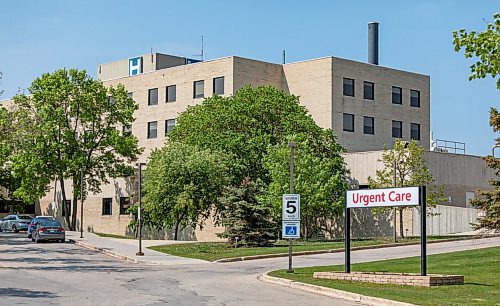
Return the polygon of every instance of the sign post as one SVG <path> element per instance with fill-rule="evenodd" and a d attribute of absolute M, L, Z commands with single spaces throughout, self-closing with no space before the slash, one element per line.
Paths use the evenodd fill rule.
<path fill-rule="evenodd" d="M 421 276 L 427 275 L 426 255 L 426 186 L 410 187 L 374 189 L 348 190 L 345 193 L 344 233 L 345 241 L 345 272 L 350 274 L 350 208 L 356 208 L 387 207 L 406 206 L 414 206 L 421 205 Z"/>
<path fill-rule="evenodd" d="M 293 273 L 292 262 L 292 238 L 300 238 L 300 195 L 296 194 L 283 194 L 282 217 L 282 238 L 289 238 L 289 262 L 288 273 Z"/>

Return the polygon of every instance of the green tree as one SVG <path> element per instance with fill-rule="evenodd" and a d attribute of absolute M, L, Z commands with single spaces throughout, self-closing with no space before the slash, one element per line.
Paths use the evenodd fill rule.
<path fill-rule="evenodd" d="M 239 186 L 229 186 L 225 188 L 219 200 L 222 214 L 220 224 L 225 227 L 225 231 L 216 235 L 223 238 L 228 238 L 229 243 L 236 243 L 237 236 L 242 245 L 252 246 L 256 245 L 261 246 L 269 245 L 272 240 L 276 240 L 276 223 L 272 221 L 270 207 L 259 203 L 258 198 L 263 192 L 263 187 L 246 178 Z"/>
<path fill-rule="evenodd" d="M 12 191 L 16 189 L 18 184 L 18 180 L 12 176 L 10 158 L 13 152 L 13 144 L 15 140 L 14 133 L 13 117 L 12 113 L 0 105 L 0 199 L 7 201 L 13 200 Z"/>
<path fill-rule="evenodd" d="M 401 187 L 418 186 L 427 186 L 427 207 L 430 208 L 434 207 L 439 203 L 444 201 L 443 186 L 437 185 L 434 180 L 425 160 L 424 155 L 424 150 L 423 146 L 419 146 L 415 141 L 408 142 L 397 140 L 394 145 L 393 149 L 384 149 L 381 161 L 384 169 L 376 170 L 376 178 L 368 177 L 368 181 L 371 188 Z M 399 211 L 400 223 L 400 237 L 404 238 L 403 211 L 408 208 L 402 207 L 396 209 Z M 382 210 L 375 210 L 376 214 Z"/>
<path fill-rule="evenodd" d="M 136 137 L 130 134 L 119 131 L 125 126 L 130 126 L 134 120 L 133 115 L 138 107 L 122 85 L 106 88 L 101 81 L 93 79 L 84 71 L 62 69 L 52 73 L 47 73 L 34 80 L 28 91 L 30 95 L 20 94 L 14 97 L 14 102 L 17 108 L 16 119 L 20 124 L 22 136 L 17 143 L 12 159 L 14 175 L 20 179 L 20 187 L 13 193 L 23 199 L 39 198 L 48 191 L 50 181 L 55 180 L 60 182 L 63 204 L 67 198 L 64 181 L 69 180 L 72 184 L 73 205 L 71 218 L 66 213 L 66 222 L 71 230 L 76 230 L 77 201 L 81 196 L 85 199 L 87 192 L 99 192 L 101 184 L 109 182 L 109 177 L 128 176 L 133 170 L 131 163 L 141 152 Z M 81 183 L 85 186 L 83 195 L 79 194 Z M 83 170 L 84 182 L 79 178 Z"/>
<path fill-rule="evenodd" d="M 187 144 L 171 142 L 163 148 L 152 152 L 145 172 L 144 187 L 144 208 L 153 224 L 162 224 L 162 227 L 174 228 L 174 240 L 178 239 L 178 230 L 190 225 L 194 228 L 198 225 L 202 227 L 203 223 L 216 209 L 217 198 L 223 189 L 231 180 L 226 162 L 226 156 L 222 153 L 200 148 Z"/>
<path fill-rule="evenodd" d="M 182 142 L 213 150 L 224 152 L 233 160 L 231 170 L 234 175 L 233 185 L 238 185 L 243 179 L 247 177 L 254 181 L 261 179 L 266 183 L 270 182 L 262 162 L 264 157 L 267 153 L 268 146 L 282 143 L 288 135 L 302 133 L 314 142 L 315 138 L 320 138 L 322 130 L 314 121 L 303 106 L 299 105 L 299 97 L 287 94 L 280 90 L 269 86 L 262 86 L 255 88 L 246 85 L 230 97 L 213 96 L 206 99 L 201 105 L 191 106 L 178 117 L 176 128 L 167 136 L 170 141 Z"/>
<path fill-rule="evenodd" d="M 455 51 L 465 50 L 464 54 L 466 58 L 477 58 L 477 62 L 470 67 L 472 73 L 469 77 L 469 80 L 480 79 L 490 76 L 497 79 L 497 88 L 500 92 L 500 78 L 497 77 L 500 73 L 500 12 L 494 15 L 494 23 L 488 23 L 485 31 L 479 33 L 474 31 L 468 32 L 464 29 L 453 32 Z M 490 183 L 492 190 L 479 192 L 479 197 L 473 200 L 472 204 L 485 212 L 485 217 L 479 219 L 477 224 L 474 225 L 476 229 L 500 229 L 500 180 L 491 179 Z M 500 132 L 500 115 L 497 108 L 492 107 L 490 110 L 490 125 L 494 132 Z M 497 177 L 500 176 L 500 159 L 487 155 L 484 159 L 488 167 L 492 168 Z M 500 138 L 495 138 L 495 146 L 500 147 Z"/>
<path fill-rule="evenodd" d="M 265 165 L 271 179 L 266 197 L 267 201 L 272 204 L 273 211 L 275 218 L 279 220 L 281 216 L 282 195 L 290 192 L 289 171 L 290 149 L 287 141 L 296 142 L 294 164 L 294 193 L 301 194 L 301 217 L 304 236 L 306 239 L 320 229 L 316 228 L 319 219 L 333 216 L 342 212 L 344 197 L 344 192 L 347 188 L 346 170 L 344 161 L 340 154 L 342 150 L 336 142 L 332 132 L 328 130 L 324 130 L 319 138 L 314 139 L 314 142 L 303 135 L 293 135 L 281 144 L 269 147 L 269 153 L 265 160 Z"/>

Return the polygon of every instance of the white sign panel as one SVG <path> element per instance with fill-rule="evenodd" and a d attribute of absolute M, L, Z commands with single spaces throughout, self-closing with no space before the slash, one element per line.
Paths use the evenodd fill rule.
<path fill-rule="evenodd" d="M 381 207 L 404 206 L 410 206 L 419 205 L 419 187 L 404 187 L 400 188 L 372 189 L 350 190 L 346 191 L 346 208 L 360 208 Z"/>
<path fill-rule="evenodd" d="M 300 221 L 283 221 L 282 224 L 282 238 L 300 238 Z"/>
<path fill-rule="evenodd" d="M 284 194 L 283 197 L 282 216 L 282 220 L 300 220 L 300 195 L 298 194 Z"/>

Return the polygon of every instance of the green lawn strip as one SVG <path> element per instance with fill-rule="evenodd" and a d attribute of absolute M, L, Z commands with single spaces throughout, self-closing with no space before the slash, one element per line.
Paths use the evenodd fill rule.
<path fill-rule="evenodd" d="M 213 261 L 221 259 L 230 258 L 251 256 L 260 255 L 281 254 L 288 253 L 288 241 L 279 241 L 272 246 L 268 247 L 238 247 L 240 248 L 229 247 L 223 242 L 205 242 L 185 244 L 180 244 L 153 246 L 148 248 L 153 250 L 177 256 Z M 315 251 L 335 249 L 341 249 L 345 246 L 343 241 L 323 242 L 325 241 L 302 241 L 298 240 L 293 242 L 293 252 Z M 381 238 L 353 240 L 350 246 L 357 247 L 389 244 L 393 242 L 391 237 L 383 237 Z M 414 243 L 420 241 L 419 237 L 411 237 L 398 240 L 398 243 Z M 455 238 L 461 238 L 461 236 L 436 236 L 427 238 L 430 240 L 437 240 Z"/>
<path fill-rule="evenodd" d="M 465 284 L 452 286 L 418 287 L 394 285 L 388 285 L 343 281 L 314 279 L 312 276 L 313 272 L 330 271 L 344 271 L 344 265 L 303 268 L 294 268 L 295 274 L 288 273 L 284 270 L 273 271 L 268 275 L 292 280 L 351 292 L 371 296 L 400 301 L 421 305 L 500 305 L 500 247 L 441 254 L 428 256 L 428 274 L 435 274 L 464 275 Z M 420 273 L 420 257 L 411 257 L 413 258 L 398 259 L 356 264 L 352 265 L 351 271 L 362 272 L 391 272 Z"/>
<path fill-rule="evenodd" d="M 134 239 L 136 238 L 119 235 L 111 234 L 104 233 L 94 232 L 94 234 L 100 237 L 106 238 L 110 238 L 127 239 Z"/>

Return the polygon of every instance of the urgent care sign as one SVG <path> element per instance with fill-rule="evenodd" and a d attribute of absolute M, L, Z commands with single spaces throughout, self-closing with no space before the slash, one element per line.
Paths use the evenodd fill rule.
<path fill-rule="evenodd" d="M 360 208 L 381 207 L 404 206 L 410 206 L 419 205 L 419 187 L 404 187 L 400 188 L 372 189 L 350 190 L 346 191 L 346 208 Z"/>

